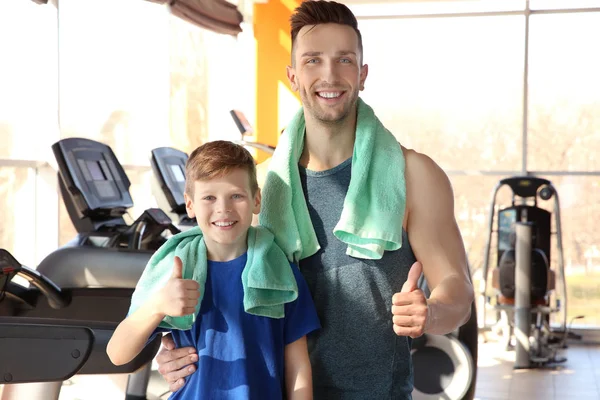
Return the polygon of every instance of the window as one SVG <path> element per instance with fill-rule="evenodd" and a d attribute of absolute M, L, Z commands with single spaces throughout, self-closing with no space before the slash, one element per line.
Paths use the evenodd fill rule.
<path fill-rule="evenodd" d="M 529 75 L 528 169 L 537 170 L 596 171 L 600 170 L 600 75 L 600 60 L 597 56 L 597 52 L 590 50 L 597 47 L 597 39 L 600 35 L 600 13 L 579 13 L 571 14 L 535 15 L 531 17 Z"/>
<path fill-rule="evenodd" d="M 147 164 L 148 154 L 151 149 L 169 141 L 169 17 L 164 8 L 151 3 L 135 0 L 66 0 L 59 3 L 60 104 L 61 137 L 87 137 L 110 145 L 122 164 Z M 135 29 L 131 28 L 135 20 Z"/>
<path fill-rule="evenodd" d="M 363 38 L 365 63 L 369 64 L 369 73 L 362 96 L 366 102 L 372 106 L 383 123 L 404 145 L 430 155 L 445 169 L 460 170 L 515 170 L 521 167 L 523 49 L 524 21 L 522 17 L 503 16 L 501 17 L 370 20 L 360 21 Z"/>
<path fill-rule="evenodd" d="M 29 160 L 44 159 L 49 153 L 50 145 L 58 139 L 58 120 L 57 116 L 58 102 L 57 11 L 53 5 L 38 5 L 31 1 L 13 0 L 2 0 L 0 4 L 0 42 L 0 57 L 2 61 L 0 71 L 0 158 Z M 37 140 L 30 140 L 34 135 Z"/>

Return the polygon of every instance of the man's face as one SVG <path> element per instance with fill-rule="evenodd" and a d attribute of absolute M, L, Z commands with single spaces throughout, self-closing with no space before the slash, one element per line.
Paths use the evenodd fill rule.
<path fill-rule="evenodd" d="M 246 233 L 252 222 L 252 215 L 260 212 L 260 189 L 253 196 L 250 184 L 249 173 L 243 169 L 237 169 L 224 176 L 208 180 L 199 180 L 194 183 L 194 194 L 193 198 L 185 194 L 187 214 L 191 218 L 195 217 L 203 235 L 209 252 L 214 249 L 227 250 L 246 247 Z"/>
<path fill-rule="evenodd" d="M 358 35 L 350 26 L 338 24 L 323 24 L 314 26 L 306 26 L 301 29 L 296 37 L 294 57 L 295 66 L 288 67 L 287 73 L 293 90 L 298 90 L 305 110 L 305 115 L 321 122 L 330 123 L 340 122 L 346 119 L 355 108 L 360 90 L 364 89 L 364 84 L 368 71 L 368 65 L 360 65 L 362 55 L 359 50 Z"/>

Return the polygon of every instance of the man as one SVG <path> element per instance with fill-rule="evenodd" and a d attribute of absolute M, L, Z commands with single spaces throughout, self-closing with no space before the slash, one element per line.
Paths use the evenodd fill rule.
<path fill-rule="evenodd" d="M 447 176 L 431 159 L 412 150 L 401 148 L 405 163 L 406 204 L 402 224 L 402 245 L 398 250 L 387 251 L 378 260 L 347 256 L 347 245 L 332 234 L 340 217 L 350 183 L 357 132 L 358 93 L 363 90 L 369 67 L 363 63 L 362 41 L 355 17 L 345 5 L 329 1 L 303 2 L 291 18 L 292 48 L 292 63 L 287 72 L 292 88 L 298 91 L 302 101 L 305 126 L 303 148 L 298 164 L 304 196 L 320 249 L 314 254 L 300 260 L 300 268 L 310 288 L 323 328 L 308 338 L 313 374 L 314 395 L 316 399 L 410 399 L 412 390 L 411 340 L 425 333 L 446 334 L 463 325 L 469 318 L 473 295 L 463 243 L 454 216 L 453 192 Z M 183 386 L 185 377 L 195 370 L 189 364 L 197 360 L 194 348 L 176 349 L 168 337 L 162 343 L 167 347 L 158 355 L 159 370 L 174 391 Z M 432 293 L 427 300 L 416 284 L 422 271 Z"/>

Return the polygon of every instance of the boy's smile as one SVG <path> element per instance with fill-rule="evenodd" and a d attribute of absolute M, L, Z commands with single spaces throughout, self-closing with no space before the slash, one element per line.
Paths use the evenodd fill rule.
<path fill-rule="evenodd" d="M 199 180 L 194 183 L 194 194 L 193 198 L 186 195 L 186 209 L 190 218 L 196 218 L 198 225 L 202 231 L 208 252 L 208 259 L 215 261 L 229 261 L 242 255 L 247 249 L 247 231 L 251 224 L 253 214 L 257 214 L 260 209 L 260 192 L 252 194 L 248 172 L 243 169 L 237 169 L 223 176 L 207 180 Z"/>

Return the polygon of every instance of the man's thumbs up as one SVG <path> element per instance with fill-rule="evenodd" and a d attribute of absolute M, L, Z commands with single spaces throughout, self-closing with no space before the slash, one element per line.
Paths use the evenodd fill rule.
<path fill-rule="evenodd" d="M 394 294 L 392 298 L 392 319 L 394 332 L 399 336 L 409 336 L 413 338 L 419 337 L 424 333 L 428 307 L 424 293 L 418 287 L 418 282 L 423 270 L 423 266 L 418 260 L 410 268 L 406 282 L 404 283 L 400 292 Z"/>
<path fill-rule="evenodd" d="M 183 277 L 183 264 L 181 259 L 177 256 L 175 256 L 174 259 L 174 264 L 173 271 L 171 277 L 171 279 L 182 279 Z"/>
<path fill-rule="evenodd" d="M 412 266 L 409 271 L 408 276 L 406 281 L 402 287 L 401 292 L 405 293 L 415 291 L 418 287 L 418 281 L 422 273 L 422 264 L 417 260 Z"/>

